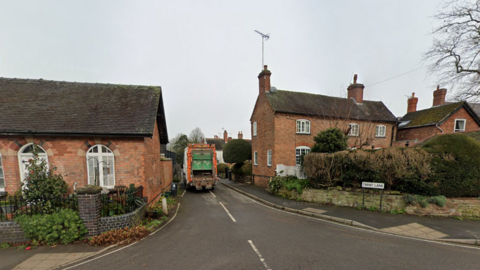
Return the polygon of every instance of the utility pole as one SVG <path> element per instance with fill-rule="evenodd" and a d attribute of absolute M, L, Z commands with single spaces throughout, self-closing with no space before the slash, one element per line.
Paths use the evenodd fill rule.
<path fill-rule="evenodd" d="M 257 30 L 254 31 L 262 36 L 262 69 L 264 66 L 264 41 L 268 40 L 270 38 L 269 34 L 264 34 L 260 32 Z"/>

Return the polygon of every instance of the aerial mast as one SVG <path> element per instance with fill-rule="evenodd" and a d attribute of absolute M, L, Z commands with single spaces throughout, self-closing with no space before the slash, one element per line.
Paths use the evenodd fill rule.
<path fill-rule="evenodd" d="M 254 31 L 262 36 L 262 69 L 264 65 L 264 41 L 268 40 L 270 38 L 269 34 L 264 34 L 257 30 Z"/>

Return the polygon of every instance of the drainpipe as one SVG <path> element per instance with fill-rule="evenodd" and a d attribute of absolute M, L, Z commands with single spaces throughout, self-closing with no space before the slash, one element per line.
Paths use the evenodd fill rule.
<path fill-rule="evenodd" d="M 391 147 L 393 146 L 394 136 L 395 127 L 398 125 L 398 120 L 396 117 L 395 125 L 392 126 L 392 130 L 391 139 L 390 147 Z"/>
<path fill-rule="evenodd" d="M 76 181 L 73 185 L 73 189 L 75 193 L 76 190 L 76 187 L 77 183 Z"/>
<path fill-rule="evenodd" d="M 438 122 L 435 126 L 440 130 L 443 135 L 444 131 L 439 127 Z"/>

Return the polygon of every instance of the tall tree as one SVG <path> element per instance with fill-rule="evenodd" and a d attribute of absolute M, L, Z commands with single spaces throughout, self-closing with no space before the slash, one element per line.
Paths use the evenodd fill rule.
<path fill-rule="evenodd" d="M 473 98 L 480 97 L 480 6 L 480 0 L 473 1 L 459 0 L 454 0 L 445 3 L 440 12 L 434 17 L 440 26 L 433 30 L 434 39 L 433 44 L 429 51 L 425 53 L 424 58 L 430 64 L 429 68 L 430 74 L 437 74 L 441 85 L 446 86 L 455 91 L 455 99 L 462 100 Z"/>
<path fill-rule="evenodd" d="M 196 128 L 192 130 L 189 136 L 189 139 L 190 143 L 203 143 L 205 136 L 199 127 L 196 127 Z"/>
<path fill-rule="evenodd" d="M 172 148 L 175 153 L 176 158 L 176 162 L 179 164 L 181 164 L 183 163 L 184 155 L 184 151 L 187 146 L 189 142 L 187 135 L 183 134 L 177 134 L 178 138 L 174 143 Z"/>

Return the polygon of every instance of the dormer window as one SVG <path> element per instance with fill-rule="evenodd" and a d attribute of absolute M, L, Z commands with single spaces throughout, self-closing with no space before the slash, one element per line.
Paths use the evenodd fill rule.
<path fill-rule="evenodd" d="M 298 134 L 310 134 L 310 121 L 308 120 L 301 119 L 296 121 L 297 125 L 296 132 Z"/>
<path fill-rule="evenodd" d="M 465 131 L 466 123 L 466 119 L 455 119 L 455 123 L 454 132 L 463 132 Z"/>

